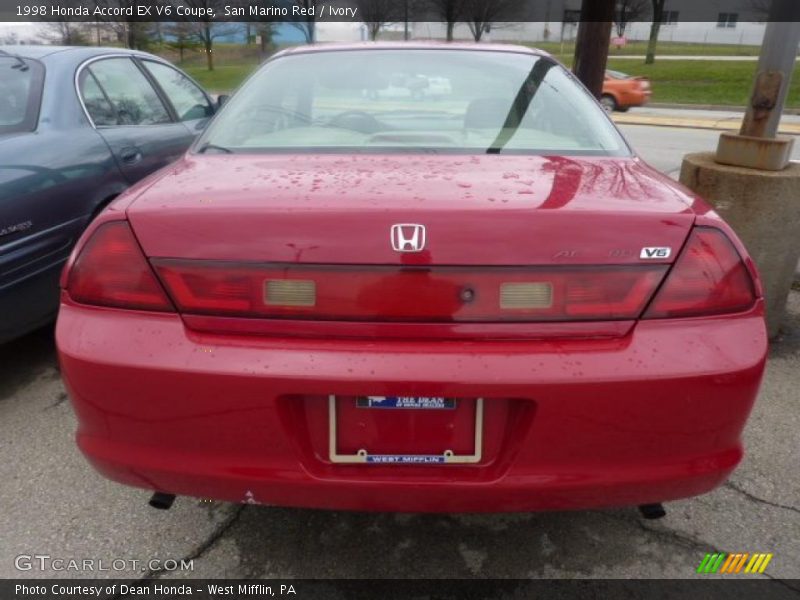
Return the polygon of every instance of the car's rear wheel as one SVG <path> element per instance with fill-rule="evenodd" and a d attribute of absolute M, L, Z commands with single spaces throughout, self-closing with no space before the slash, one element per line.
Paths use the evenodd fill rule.
<path fill-rule="evenodd" d="M 604 110 L 608 113 L 610 113 L 617 110 L 617 105 L 616 101 L 613 96 L 607 94 L 603 94 L 600 99 L 600 103 Z"/>

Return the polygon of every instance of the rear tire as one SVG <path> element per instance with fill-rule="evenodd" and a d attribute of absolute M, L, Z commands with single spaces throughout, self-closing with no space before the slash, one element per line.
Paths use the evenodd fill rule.
<path fill-rule="evenodd" d="M 603 94 L 600 99 L 600 103 L 603 108 L 607 113 L 611 113 L 617 109 L 617 103 L 613 96 L 607 94 Z"/>

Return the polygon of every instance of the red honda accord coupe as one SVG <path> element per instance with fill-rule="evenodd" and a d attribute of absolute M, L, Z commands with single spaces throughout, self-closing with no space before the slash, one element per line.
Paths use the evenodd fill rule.
<path fill-rule="evenodd" d="M 90 462 L 108 478 L 155 492 L 150 503 L 167 508 L 176 495 L 285 506 L 388 511 L 527 511 L 639 505 L 647 517 L 660 515 L 662 502 L 707 492 L 724 481 L 742 458 L 741 434 L 759 387 L 767 350 L 761 287 L 752 261 L 735 235 L 707 204 L 638 159 L 589 93 L 551 56 L 524 48 L 484 45 L 383 44 L 310 47 L 283 52 L 262 66 L 231 99 L 184 158 L 132 188 L 108 207 L 84 234 L 64 272 L 56 342 L 78 420 L 77 443 Z"/>

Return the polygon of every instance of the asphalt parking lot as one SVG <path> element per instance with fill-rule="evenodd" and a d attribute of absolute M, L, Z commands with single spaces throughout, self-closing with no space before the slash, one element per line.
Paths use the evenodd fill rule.
<path fill-rule="evenodd" d="M 726 485 L 705 496 L 668 504 L 665 519 L 644 522 L 634 509 L 564 513 L 485 515 L 428 515 L 331 512 L 205 502 L 180 497 L 171 511 L 157 511 L 147 506 L 148 493 L 107 482 L 88 467 L 73 443 L 75 420 L 59 375 L 50 328 L 0 347 L 0 482 L 0 577 L 143 577 L 251 577 L 422 578 L 426 577 L 579 578 L 692 578 L 705 552 L 769 552 L 775 554 L 764 576 L 785 580 L 800 579 L 800 391 L 800 290 L 790 296 L 790 316 L 783 335 L 772 345 L 764 385 L 746 432 L 747 457 Z M 716 133 L 633 126 L 624 128 L 635 147 L 664 172 L 673 172 L 682 152 L 712 147 Z M 69 559 L 117 560 L 194 559 L 194 571 L 166 572 L 143 567 L 123 572 L 92 571 L 17 570 L 17 556 L 40 554 Z M 787 593 L 800 594 L 798 581 L 785 581 Z"/>

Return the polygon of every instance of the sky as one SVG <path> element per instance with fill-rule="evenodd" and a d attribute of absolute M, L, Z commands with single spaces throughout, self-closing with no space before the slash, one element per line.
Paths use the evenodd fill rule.
<path fill-rule="evenodd" d="M 317 34 L 320 41 L 355 41 L 361 39 L 361 24 L 355 23 L 345 23 L 332 22 L 318 24 Z M 20 40 L 28 41 L 32 38 L 40 38 L 40 24 L 32 22 L 0 22 L 0 38 L 10 33 L 16 33 Z M 302 34 L 296 28 L 284 25 L 276 34 L 277 41 L 285 43 L 299 42 L 303 40 Z"/>
<path fill-rule="evenodd" d="M 33 37 L 37 37 L 37 25 L 29 22 L 0 22 L 0 38 L 10 33 L 16 33 L 19 38 L 22 39 Z"/>

